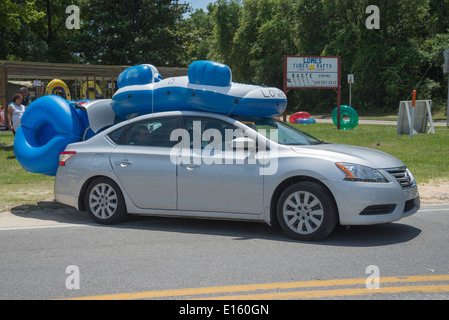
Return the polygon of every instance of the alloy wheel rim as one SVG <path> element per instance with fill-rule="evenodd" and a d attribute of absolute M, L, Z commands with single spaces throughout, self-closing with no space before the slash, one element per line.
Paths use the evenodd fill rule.
<path fill-rule="evenodd" d="M 322 225 L 324 216 L 324 209 L 320 200 L 312 193 L 304 191 L 297 191 L 288 196 L 283 205 L 283 213 L 284 221 L 291 230 L 299 234 L 303 234 L 304 235 L 313 233 Z"/>
<path fill-rule="evenodd" d="M 104 183 L 102 183 L 95 186 L 91 191 L 89 197 L 89 206 L 92 212 L 97 218 L 102 219 L 106 219 L 111 217 L 115 212 L 117 208 L 117 195 L 113 187 Z"/>

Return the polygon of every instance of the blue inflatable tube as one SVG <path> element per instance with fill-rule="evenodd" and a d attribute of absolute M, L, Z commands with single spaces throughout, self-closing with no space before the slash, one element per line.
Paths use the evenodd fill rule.
<path fill-rule="evenodd" d="M 195 61 L 189 67 L 187 76 L 169 78 L 161 80 L 158 71 L 151 65 L 142 65 L 129 68 L 122 72 L 117 80 L 119 89 L 112 98 L 112 107 L 115 113 L 122 118 L 127 119 L 140 115 L 157 112 L 180 110 L 195 110 L 242 116 L 261 117 L 268 117 L 277 116 L 285 110 L 287 103 L 286 95 L 278 88 L 269 88 L 232 82 L 232 75 L 228 66 L 220 63 L 209 61 Z"/>
<path fill-rule="evenodd" d="M 76 109 L 64 99 L 55 95 L 48 95 L 40 98 L 31 103 L 24 113 L 21 121 L 22 125 L 17 130 L 14 141 L 14 151 L 17 159 L 24 169 L 30 172 L 48 175 L 55 175 L 59 164 L 59 155 L 69 143 L 77 142 L 81 140 L 83 131 L 85 128 Z"/>
<path fill-rule="evenodd" d="M 294 120 L 294 123 L 297 124 L 305 124 L 303 125 L 312 124 L 316 124 L 316 120 L 312 117 L 310 118 L 298 118 Z"/>
<path fill-rule="evenodd" d="M 129 119 L 136 116 L 156 112 L 181 110 L 194 110 L 241 116 L 262 117 L 274 117 L 284 112 L 287 102 L 285 94 L 277 88 L 269 88 L 232 82 L 232 75 L 228 66 L 210 61 L 198 61 L 190 64 L 187 76 L 163 79 L 156 68 L 148 64 L 131 67 L 123 71 L 118 78 L 118 90 L 111 100 L 94 100 L 84 106 L 79 106 L 58 96 L 48 95 L 35 100 L 26 110 L 22 118 L 22 123 L 15 135 L 14 150 L 17 159 L 24 169 L 31 172 L 49 175 L 55 175 L 59 165 L 59 155 L 69 144 L 87 139 L 121 119 Z"/>

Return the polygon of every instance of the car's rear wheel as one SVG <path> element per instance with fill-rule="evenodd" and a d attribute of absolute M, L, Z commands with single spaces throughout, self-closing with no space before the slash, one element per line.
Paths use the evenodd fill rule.
<path fill-rule="evenodd" d="M 96 221 L 101 224 L 116 224 L 126 219 L 127 215 L 125 203 L 122 192 L 116 183 L 110 179 L 104 177 L 100 177 L 92 181 L 88 186 L 85 198 L 85 202 L 88 214 Z"/>
<path fill-rule="evenodd" d="M 284 190 L 279 199 L 277 206 L 277 215 L 279 223 L 284 232 L 291 237 L 298 240 L 309 241 L 313 241 L 320 240 L 328 236 L 334 229 L 337 223 L 337 211 L 333 200 L 328 191 L 320 185 L 313 182 L 306 181 L 293 184 Z"/>

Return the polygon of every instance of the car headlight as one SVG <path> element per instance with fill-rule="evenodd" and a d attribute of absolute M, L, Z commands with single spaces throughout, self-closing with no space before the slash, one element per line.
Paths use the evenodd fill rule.
<path fill-rule="evenodd" d="M 356 164 L 346 163 L 336 163 L 336 166 L 344 172 L 346 176 L 345 180 L 351 181 L 372 182 L 388 182 L 386 178 L 378 171 L 372 168 Z"/>
<path fill-rule="evenodd" d="M 406 171 L 407 175 L 408 173 L 409 179 L 411 184 L 415 184 L 416 182 L 414 177 L 410 170 L 407 168 Z"/>

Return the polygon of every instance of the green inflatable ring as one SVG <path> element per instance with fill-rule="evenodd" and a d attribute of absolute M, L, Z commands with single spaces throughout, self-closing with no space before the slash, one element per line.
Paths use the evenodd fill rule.
<path fill-rule="evenodd" d="M 353 129 L 358 125 L 359 118 L 357 113 L 354 109 L 349 106 L 345 105 L 341 105 L 343 106 L 340 106 L 340 129 L 344 130 Z M 338 126 L 337 122 L 338 116 L 338 108 L 335 108 L 332 114 L 332 118 L 333 122 L 336 126 Z M 350 119 L 348 120 L 344 120 L 343 117 L 347 117 Z"/>

